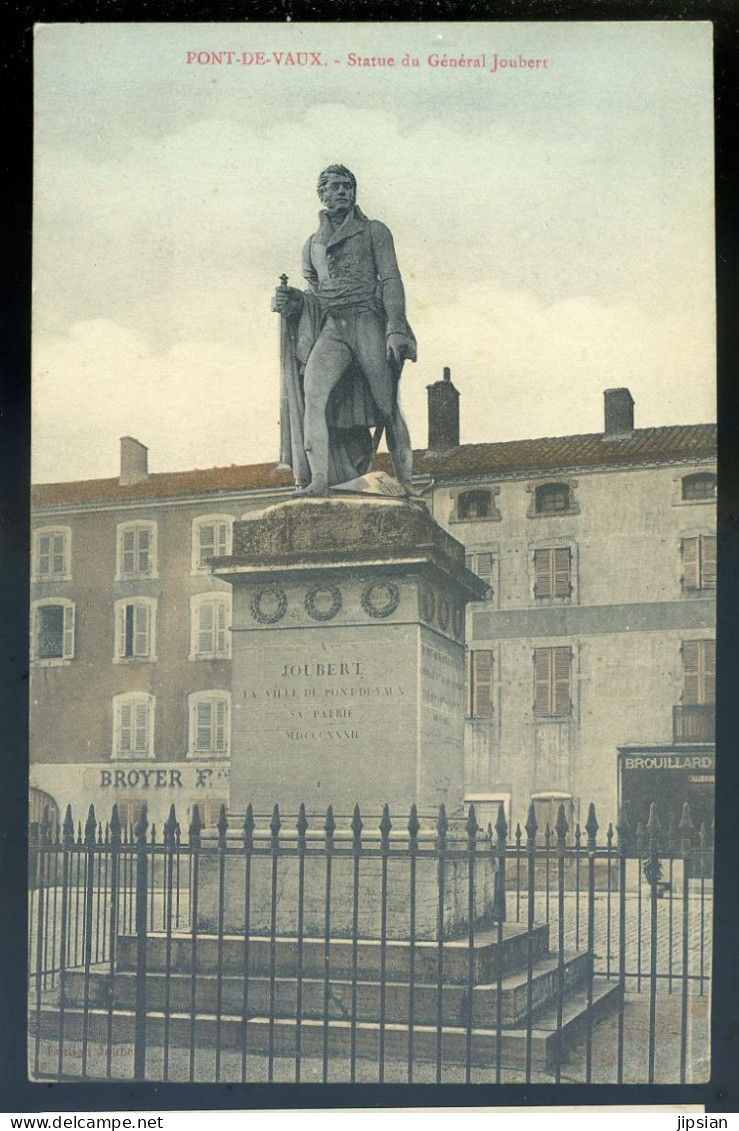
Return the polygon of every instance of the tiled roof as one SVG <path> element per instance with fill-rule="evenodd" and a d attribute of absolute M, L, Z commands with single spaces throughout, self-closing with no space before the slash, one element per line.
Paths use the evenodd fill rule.
<path fill-rule="evenodd" d="M 714 457 L 716 450 L 716 424 L 699 424 L 641 429 L 622 439 L 605 439 L 602 433 L 482 444 L 463 445 L 443 455 L 430 455 L 422 449 L 414 453 L 414 473 L 439 480 L 526 473 L 533 475 L 563 470 L 690 461 Z M 151 474 L 145 482 L 121 487 L 117 478 L 42 484 L 32 488 L 33 506 L 116 501 L 121 502 L 186 495 L 205 495 L 291 486 L 291 471 L 277 469 L 273 462 Z M 374 466 L 392 472 L 389 456 L 380 452 Z"/>

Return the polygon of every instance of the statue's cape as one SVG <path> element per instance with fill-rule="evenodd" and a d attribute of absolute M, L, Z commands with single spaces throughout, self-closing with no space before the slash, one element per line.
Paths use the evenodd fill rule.
<path fill-rule="evenodd" d="M 310 483 L 311 475 L 304 446 L 304 407 L 303 376 L 306 363 L 322 326 L 322 316 L 318 298 L 309 291 L 304 291 L 302 312 L 299 317 L 280 317 L 281 404 L 280 409 L 280 465 L 292 467 L 296 483 L 303 484 Z M 342 483 L 367 473 L 371 466 L 373 450 L 370 428 L 382 421 L 367 383 L 356 366 L 351 366 L 331 393 L 327 409 L 327 422 L 329 429 L 329 485 Z"/>

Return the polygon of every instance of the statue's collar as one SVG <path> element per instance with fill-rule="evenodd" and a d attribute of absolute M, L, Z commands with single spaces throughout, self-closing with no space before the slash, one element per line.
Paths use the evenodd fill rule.
<path fill-rule="evenodd" d="M 337 228 L 333 228 L 327 214 L 326 210 L 322 210 L 319 215 L 319 227 L 316 237 L 319 243 L 327 244 L 338 242 L 352 235 L 368 223 L 368 219 L 359 207 L 355 204 L 346 217 L 342 224 Z"/>

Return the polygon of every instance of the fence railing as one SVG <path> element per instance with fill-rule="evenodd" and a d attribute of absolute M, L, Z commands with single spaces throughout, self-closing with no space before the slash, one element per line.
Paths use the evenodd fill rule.
<path fill-rule="evenodd" d="M 62 828 L 52 829 L 45 816 L 34 852 L 35 889 L 29 893 L 29 1019 L 31 1072 L 37 1078 L 228 1080 L 524 1081 L 579 1076 L 584 1082 L 687 1082 L 706 1072 L 712 913 L 712 835 L 705 827 L 693 828 L 688 804 L 662 828 L 653 804 L 647 824 L 631 828 L 625 811 L 602 831 L 592 805 L 584 826 L 568 827 L 562 806 L 554 827 L 538 828 L 533 805 L 524 826 L 510 831 L 501 805 L 495 828 L 480 829 L 471 806 L 465 822 L 448 820 L 443 807 L 432 820 L 416 812 L 396 821 L 386 807 L 374 828 L 355 810 L 350 822 L 338 824 L 330 807 L 325 816 L 284 819 L 276 806 L 267 823 L 248 810 L 241 827 L 230 827 L 223 808 L 216 830 L 203 829 L 197 807 L 184 839 L 173 806 L 159 836 L 144 814 L 135 829 L 121 827 L 116 806 L 104 826 L 91 807 L 83 830 L 68 810 Z M 663 1023 L 667 1016 L 676 1037 L 668 1043 Z"/>

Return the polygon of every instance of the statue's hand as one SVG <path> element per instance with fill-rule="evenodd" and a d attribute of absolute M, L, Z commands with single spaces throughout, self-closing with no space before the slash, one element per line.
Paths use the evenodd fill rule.
<path fill-rule="evenodd" d="M 401 333 L 389 333 L 387 339 L 387 356 L 388 362 L 394 364 L 398 371 L 402 368 L 404 362 L 409 355 L 409 344 L 407 336 Z"/>
<path fill-rule="evenodd" d="M 292 287 L 277 287 L 271 302 L 271 307 L 272 311 L 288 316 L 298 313 L 302 310 L 303 302 L 303 296 L 301 291 Z"/>

